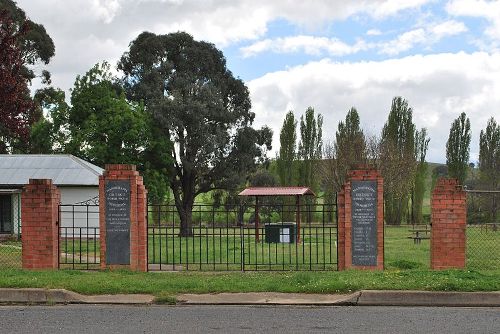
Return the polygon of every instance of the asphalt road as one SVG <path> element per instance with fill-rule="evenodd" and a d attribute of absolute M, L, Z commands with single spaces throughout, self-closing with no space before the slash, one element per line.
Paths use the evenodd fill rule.
<path fill-rule="evenodd" d="M 331 307 L 239 306 L 120 306 L 69 305 L 65 306 L 0 306 L 0 333 L 187 333 L 386 333 L 500 333 L 500 308 L 456 308 L 414 307 Z"/>

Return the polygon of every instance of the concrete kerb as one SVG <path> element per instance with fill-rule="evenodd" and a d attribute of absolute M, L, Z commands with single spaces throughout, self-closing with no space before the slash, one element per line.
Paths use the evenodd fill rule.
<path fill-rule="evenodd" d="M 87 296 L 63 289 L 44 289 L 36 288 L 18 289 L 0 288 L 0 303 L 40 304 L 68 304 L 72 303 L 79 304 L 152 304 L 154 301 L 154 296 L 151 295 L 137 294 L 99 295 Z"/>
<path fill-rule="evenodd" d="M 500 291 L 492 292 L 448 292 L 376 290 L 363 290 L 349 294 L 311 294 L 263 292 L 255 293 L 230 293 L 208 294 L 180 294 L 176 296 L 177 304 L 184 305 L 288 305 L 333 306 L 435 306 L 458 307 L 500 307 Z M 155 296 L 140 294 L 98 295 L 91 296 L 83 295 L 63 289 L 11 289 L 1 288 L 0 293 L 0 303 L 7 304 L 143 304 L 155 304 Z"/>

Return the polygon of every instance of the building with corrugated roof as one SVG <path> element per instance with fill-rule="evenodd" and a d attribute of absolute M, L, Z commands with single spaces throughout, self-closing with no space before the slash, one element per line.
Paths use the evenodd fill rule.
<path fill-rule="evenodd" d="M 88 162 L 69 154 L 61 155 L 50 155 L 16 154 L 10 155 L 0 154 L 0 234 L 18 234 L 21 230 L 21 193 L 23 186 L 27 184 L 30 179 L 51 179 L 61 192 L 61 204 L 69 206 L 79 204 L 93 204 L 98 203 L 99 187 L 99 176 L 103 174 L 103 169 Z M 80 224 L 79 220 L 87 220 L 85 224 L 98 225 L 98 220 L 94 216 L 89 223 L 86 217 L 80 218 L 72 219 L 72 224 Z M 65 215 L 75 217 L 74 213 L 64 213 L 61 219 L 61 226 L 64 226 Z"/>

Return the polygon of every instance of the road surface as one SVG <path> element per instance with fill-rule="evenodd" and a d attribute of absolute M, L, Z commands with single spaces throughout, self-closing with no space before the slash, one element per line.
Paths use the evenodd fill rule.
<path fill-rule="evenodd" d="M 193 333 L 374 333 L 500 333 L 500 308 L 374 307 L 307 307 L 285 306 L 129 306 L 87 305 L 57 305 L 55 306 L 0 306 L 0 333 Z"/>

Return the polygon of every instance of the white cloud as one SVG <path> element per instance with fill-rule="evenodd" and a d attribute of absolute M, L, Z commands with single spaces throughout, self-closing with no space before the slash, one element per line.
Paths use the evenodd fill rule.
<path fill-rule="evenodd" d="M 479 17 L 488 20 L 490 24 L 485 31 L 486 35 L 495 40 L 500 40 L 500 1 L 469 0 L 452 0 L 447 4 L 446 8 L 449 14 L 459 16 Z"/>
<path fill-rule="evenodd" d="M 113 19 L 119 10 L 121 6 L 118 0 L 92 0 L 91 5 L 92 10 L 98 18 L 103 20 L 103 22 L 108 23 L 112 22 Z"/>
<path fill-rule="evenodd" d="M 492 116 L 498 117 L 500 106 L 500 54 L 475 53 L 471 54 L 457 53 L 420 56 L 414 56 L 377 62 L 342 63 L 323 60 L 265 75 L 248 83 L 250 89 L 254 112 L 256 112 L 256 125 L 269 124 L 274 130 L 274 149 L 278 148 L 280 127 L 285 114 L 292 105 L 296 116 L 300 116 L 310 105 L 325 116 L 324 131 L 326 137 L 333 138 L 339 120 L 343 119 L 348 109 L 352 106 L 358 108 L 364 128 L 372 134 L 379 134 L 388 114 L 392 98 L 397 95 L 405 97 L 414 110 L 414 120 L 418 128 L 427 126 L 431 139 L 428 157 L 430 161 L 445 161 L 445 146 L 451 122 L 462 112 L 466 112 L 472 123 L 472 132 L 471 157 L 477 157 L 479 130 L 485 127 L 488 118 Z"/>
<path fill-rule="evenodd" d="M 405 32 L 394 39 L 389 41 L 376 43 L 369 43 L 363 40 L 359 40 L 354 44 L 350 45 L 336 38 L 319 37 L 302 35 L 271 39 L 267 39 L 261 40 L 240 49 L 244 57 L 250 57 L 264 52 L 285 53 L 293 53 L 302 52 L 309 55 L 319 55 L 342 56 L 353 54 L 373 48 L 378 48 L 380 53 L 393 56 L 412 49 L 420 45 L 429 46 L 438 42 L 446 37 L 460 34 L 468 30 L 464 23 L 452 20 L 441 22 L 428 25 L 424 28 L 419 28 Z M 373 36 L 381 33 L 380 31 L 371 29 L 366 33 Z"/>
<path fill-rule="evenodd" d="M 390 55 L 396 55 L 409 50 L 418 45 L 423 45 L 428 46 L 437 43 L 443 38 L 459 34 L 467 31 L 466 26 L 461 22 L 451 20 L 426 26 L 425 28 L 418 28 L 404 33 L 398 36 L 396 39 L 386 42 L 380 43 L 380 53 Z"/>
<path fill-rule="evenodd" d="M 366 32 L 366 35 L 371 36 L 378 36 L 382 34 L 382 32 L 378 29 L 371 29 Z"/>
<path fill-rule="evenodd" d="M 336 56 L 341 56 L 355 53 L 370 48 L 370 45 L 361 40 L 357 42 L 353 45 L 349 45 L 336 38 L 319 37 L 299 35 L 290 37 L 262 40 L 241 49 L 244 57 L 254 56 L 259 53 L 270 51 L 277 53 L 288 53 L 303 52 L 309 55 L 320 55 L 325 54 Z"/>
<path fill-rule="evenodd" d="M 426 41 L 426 31 L 422 28 L 409 31 L 402 34 L 395 39 L 391 41 L 383 43 L 381 46 L 380 52 L 384 54 L 392 55 L 396 55 L 402 52 L 412 49 L 416 45 L 422 43 Z"/>
<path fill-rule="evenodd" d="M 377 18 L 381 18 L 393 15 L 397 13 L 402 10 L 414 8 L 417 8 L 425 4 L 431 2 L 428 0 L 389 0 L 380 2 L 374 6 L 373 11 L 373 15 Z"/>

